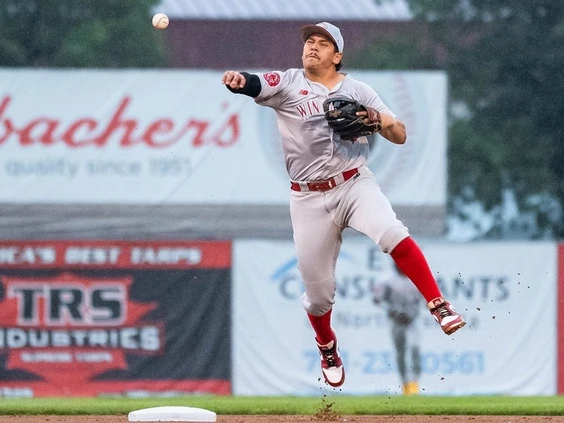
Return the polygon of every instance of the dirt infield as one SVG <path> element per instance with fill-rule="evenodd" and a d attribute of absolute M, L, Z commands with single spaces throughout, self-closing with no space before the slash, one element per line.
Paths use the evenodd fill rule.
<path fill-rule="evenodd" d="M 287 423 L 310 422 L 369 423 L 485 423 L 564 423 L 564 416 L 442 416 L 385 415 L 373 416 L 309 416 L 267 415 L 262 416 L 248 415 L 217 415 L 217 423 Z M 91 416 L 0 416 L 0 423 L 123 423 L 128 422 L 127 416 L 107 416 L 93 415 Z"/>

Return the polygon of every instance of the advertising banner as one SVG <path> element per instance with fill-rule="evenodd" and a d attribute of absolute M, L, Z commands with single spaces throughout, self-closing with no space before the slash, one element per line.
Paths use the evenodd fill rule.
<path fill-rule="evenodd" d="M 69 70 L 5 69 L 0 72 L 0 203 L 67 204 L 131 204 L 154 205 L 189 204 L 287 205 L 289 187 L 274 111 L 257 105 L 249 96 L 231 94 L 221 83 L 221 72 L 204 71 L 142 70 Z M 398 147 L 378 137 L 371 139 L 372 151 L 368 163 L 384 190 L 396 205 L 444 206 L 446 195 L 446 75 L 441 72 L 358 72 L 354 74 L 375 88 L 387 104 L 408 126 L 408 143 Z"/>
<path fill-rule="evenodd" d="M 389 317 L 394 305 L 373 302 L 379 287 L 390 278 L 393 268 L 390 258 L 369 240 L 345 239 L 336 268 L 337 292 L 332 317 L 346 371 L 346 384 L 335 390 L 323 384 L 314 334 L 299 300 L 303 290 L 292 243 L 251 240 L 240 240 L 234 244 L 233 305 L 233 393 L 239 395 L 313 395 L 321 389 L 332 393 L 358 395 L 402 393 L 397 351 L 393 339 L 393 324 Z M 463 244 L 433 243 L 421 245 L 443 293 L 466 318 L 468 325 L 452 336 L 446 336 L 429 313 L 422 298 L 417 319 L 417 335 L 414 340 L 421 354 L 420 393 L 431 395 L 554 395 L 556 391 L 556 265 L 557 249 L 554 243 L 500 243 Z"/>
<path fill-rule="evenodd" d="M 47 396 L 150 395 L 181 395 L 199 393 L 227 395 L 231 393 L 230 344 L 230 288 L 231 242 L 194 242 L 50 241 L 11 242 L 1 241 L 0 246 L 0 396 L 35 397 Z"/>

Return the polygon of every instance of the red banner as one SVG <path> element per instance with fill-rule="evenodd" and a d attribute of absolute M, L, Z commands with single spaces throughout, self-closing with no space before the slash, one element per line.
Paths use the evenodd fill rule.
<path fill-rule="evenodd" d="M 180 241 L 161 242 L 143 241 L 136 242 L 126 241 L 38 241 L 22 242 L 0 241 L 0 267 L 40 268 L 61 267 L 70 268 L 83 267 L 142 268 L 226 268 L 230 266 L 231 260 L 231 242 L 209 241 L 186 242 Z"/>
<path fill-rule="evenodd" d="M 125 395 L 130 391 L 193 393 L 229 394 L 231 389 L 230 374 L 230 282 L 231 248 L 230 242 L 151 242 L 29 241 L 31 242 L 0 242 L 0 390 L 19 396 L 73 396 L 111 394 Z"/>

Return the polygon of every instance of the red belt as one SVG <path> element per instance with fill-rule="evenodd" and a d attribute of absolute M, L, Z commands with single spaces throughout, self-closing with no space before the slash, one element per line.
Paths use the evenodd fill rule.
<path fill-rule="evenodd" d="M 341 174 L 343 179 L 342 181 L 335 179 L 338 177 L 333 177 L 327 180 L 314 181 L 310 182 L 302 182 L 301 184 L 307 186 L 307 190 L 306 188 L 301 186 L 299 182 L 291 182 L 291 189 L 295 191 L 319 191 L 323 192 L 329 190 L 359 174 L 358 169 L 356 168 L 345 171 Z"/>

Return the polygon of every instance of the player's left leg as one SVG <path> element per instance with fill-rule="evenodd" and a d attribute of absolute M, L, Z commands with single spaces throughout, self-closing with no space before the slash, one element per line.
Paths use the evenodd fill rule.
<path fill-rule="evenodd" d="M 465 325 L 464 319 L 452 306 L 449 302 L 444 299 L 423 253 L 417 244 L 411 237 L 407 237 L 391 250 L 390 255 L 401 270 L 416 286 L 427 301 L 430 312 L 446 334 L 451 334 Z"/>
<path fill-rule="evenodd" d="M 384 252 L 389 253 L 399 268 L 414 284 L 426 300 L 431 313 L 446 334 L 451 334 L 465 325 L 464 319 L 443 297 L 426 259 L 418 245 L 409 235 L 408 230 L 397 217 L 390 203 L 375 181 L 373 173 L 368 168 L 363 168 L 360 175 L 355 182 L 351 184 L 346 196 L 342 201 L 341 213 L 348 213 L 348 225 L 356 230 L 365 234 L 377 243 Z"/>
<path fill-rule="evenodd" d="M 391 319 L 390 322 L 392 334 L 392 340 L 395 348 L 396 356 L 396 363 L 398 371 L 404 390 L 406 385 L 410 380 L 407 373 L 408 357 L 406 331 L 406 325 Z"/>
<path fill-rule="evenodd" d="M 421 374 L 421 354 L 419 344 L 420 346 L 420 330 L 417 319 L 406 325 L 406 352 L 407 368 L 406 372 L 408 381 L 404 386 L 404 394 L 409 395 L 415 395 L 419 393 L 419 382 Z"/>

